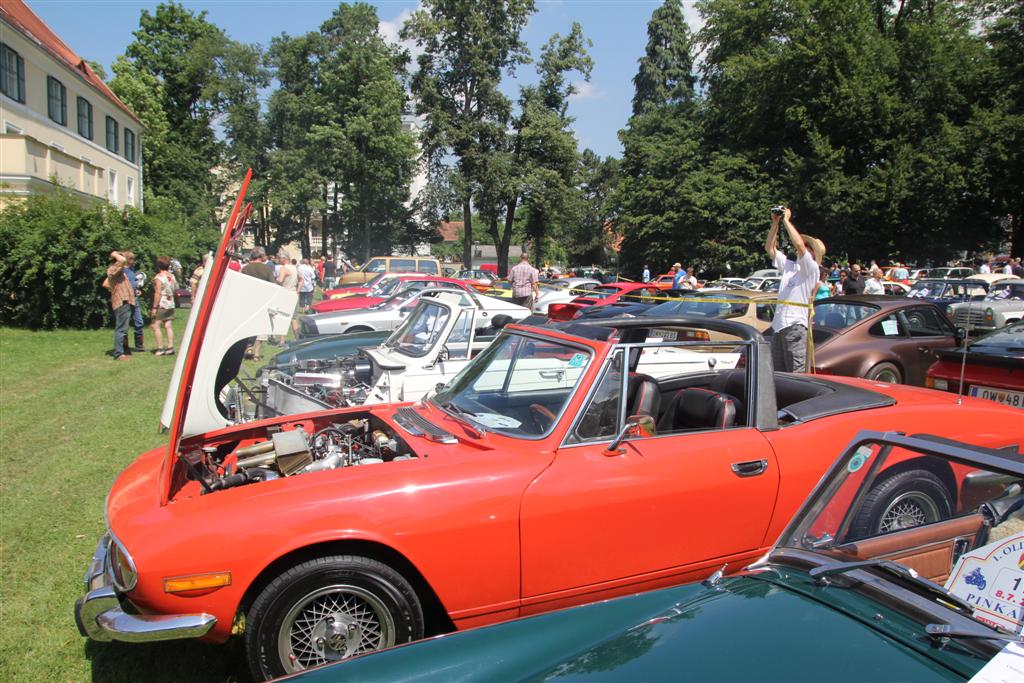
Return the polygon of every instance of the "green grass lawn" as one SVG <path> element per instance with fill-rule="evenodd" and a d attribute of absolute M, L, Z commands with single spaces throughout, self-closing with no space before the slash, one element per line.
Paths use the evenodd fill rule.
<path fill-rule="evenodd" d="M 226 647 L 185 641 L 146 645 L 88 642 L 78 634 L 73 617 L 73 603 L 82 591 L 82 578 L 98 538 L 104 532 L 103 505 L 109 486 L 118 473 L 140 453 L 166 441 L 159 431 L 159 418 L 174 359 L 137 353 L 131 362 L 115 362 L 104 353 L 113 345 L 111 330 L 33 332 L 0 327 L 0 681 L 210 681 L 247 680 L 248 675 L 238 642 Z M 188 311 L 182 310 L 176 318 L 177 340 L 184 328 Z M 147 345 L 154 346 L 152 333 L 147 327 Z"/>

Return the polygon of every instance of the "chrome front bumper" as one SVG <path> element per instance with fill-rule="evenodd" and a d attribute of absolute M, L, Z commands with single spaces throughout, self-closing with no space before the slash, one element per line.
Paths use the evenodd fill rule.
<path fill-rule="evenodd" d="M 97 641 L 148 642 L 201 637 L 210 631 L 216 623 L 216 617 L 208 614 L 158 615 L 134 614 L 126 611 L 114 586 L 109 560 L 110 535 L 104 534 L 100 539 L 85 576 L 85 595 L 75 602 L 75 622 L 81 634 Z"/>

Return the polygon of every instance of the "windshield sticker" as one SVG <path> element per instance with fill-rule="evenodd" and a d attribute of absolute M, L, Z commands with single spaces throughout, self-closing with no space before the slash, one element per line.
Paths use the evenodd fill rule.
<path fill-rule="evenodd" d="M 861 469 L 870 456 L 871 452 L 870 448 L 866 446 L 861 446 L 853 455 L 847 465 L 848 472 L 854 473 Z"/>
<path fill-rule="evenodd" d="M 973 606 L 975 619 L 1020 633 L 1024 619 L 1024 532 L 1019 532 L 966 553 L 960 557 L 945 586 L 952 594 L 962 598 Z M 1000 527 L 994 527 L 992 534 L 996 533 Z"/>
<path fill-rule="evenodd" d="M 575 353 L 568 362 L 568 367 L 577 368 L 582 367 L 586 364 L 587 358 L 587 354 L 581 353 Z"/>
<path fill-rule="evenodd" d="M 491 413 L 476 413 L 472 419 L 485 427 L 494 428 L 515 429 L 520 427 L 522 423 L 519 421 L 507 416 Z"/>
<path fill-rule="evenodd" d="M 899 332 L 898 327 L 898 323 L 896 320 L 888 319 L 881 322 L 883 333 L 887 336 L 898 336 Z"/>

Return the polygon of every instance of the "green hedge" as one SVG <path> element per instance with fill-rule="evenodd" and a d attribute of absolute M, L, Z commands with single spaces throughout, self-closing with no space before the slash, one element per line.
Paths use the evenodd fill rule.
<path fill-rule="evenodd" d="M 137 269 L 147 273 L 147 283 L 155 272 L 154 261 L 160 255 L 176 257 L 184 264 L 194 263 L 216 242 L 217 228 L 197 227 L 165 200 L 147 197 L 147 212 L 142 213 L 132 208 L 121 210 L 99 203 L 84 207 L 67 192 L 58 189 L 53 194 L 32 196 L 10 204 L 0 211 L 0 324 L 32 329 L 75 328 L 96 328 L 110 324 L 109 292 L 101 286 L 111 250 L 130 250 L 136 253 Z"/>

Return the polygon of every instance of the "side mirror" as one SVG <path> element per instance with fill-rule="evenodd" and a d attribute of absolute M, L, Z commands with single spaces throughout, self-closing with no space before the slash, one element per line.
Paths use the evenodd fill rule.
<path fill-rule="evenodd" d="M 656 432 L 656 428 L 654 418 L 649 415 L 633 415 L 628 418 L 623 428 L 603 452 L 604 455 L 609 457 L 622 454 L 623 450 L 620 446 L 627 438 L 641 438 L 654 436 Z"/>
<path fill-rule="evenodd" d="M 967 330 L 963 327 L 957 327 L 954 335 L 957 346 L 962 346 L 964 342 L 967 337 Z"/>
<path fill-rule="evenodd" d="M 439 363 L 445 362 L 449 359 L 450 353 L 447 346 L 443 346 L 437 355 L 428 365 L 424 366 L 426 370 L 435 367 Z"/>

